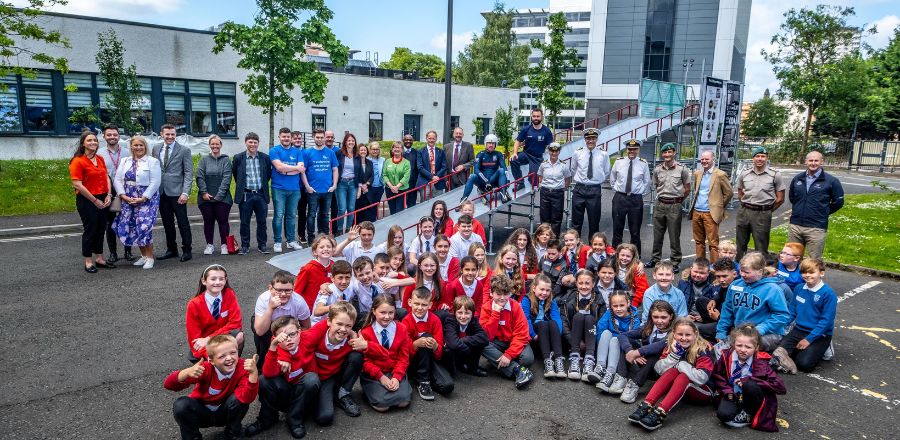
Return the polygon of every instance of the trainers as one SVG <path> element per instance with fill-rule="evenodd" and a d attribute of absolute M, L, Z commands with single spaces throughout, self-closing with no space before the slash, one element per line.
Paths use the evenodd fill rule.
<path fill-rule="evenodd" d="M 287 247 L 291 249 L 298 250 L 302 249 L 302 246 L 296 241 L 292 241 L 287 244 Z"/>
<path fill-rule="evenodd" d="M 573 380 L 581 380 L 580 356 L 578 354 L 570 355 L 570 364 L 569 371 L 567 377 Z"/>
<path fill-rule="evenodd" d="M 500 190 L 499 192 L 498 190 L 499 196 L 500 198 L 503 203 L 508 203 L 512 200 L 511 199 L 510 195 L 504 190 Z"/>
<path fill-rule="evenodd" d="M 636 383 L 629 379 L 626 383 L 623 391 L 620 397 L 620 400 L 625 403 L 630 404 L 635 402 L 640 388 Z"/>
<path fill-rule="evenodd" d="M 214 252 L 214 245 L 212 244 L 207 244 L 204 250 L 203 254 L 206 255 L 212 255 Z"/>
<path fill-rule="evenodd" d="M 555 375 L 558 378 L 566 379 L 567 375 L 564 362 L 564 356 L 557 356 L 554 363 Z"/>
<path fill-rule="evenodd" d="M 593 371 L 587 373 L 588 375 L 588 381 L 592 384 L 596 384 L 600 382 L 605 374 L 606 370 L 604 366 L 598 363 L 597 362 Z"/>
<path fill-rule="evenodd" d="M 420 382 L 417 387 L 419 395 L 423 400 L 429 401 L 433 401 L 435 398 L 435 396 L 429 382 Z"/>
<path fill-rule="evenodd" d="M 143 266 L 146 260 L 146 258 L 142 256 L 140 258 L 136 260 L 133 264 L 133 266 Z"/>
<path fill-rule="evenodd" d="M 726 425 L 735 428 L 740 428 L 748 426 L 750 423 L 748 414 L 745 411 L 741 410 L 732 420 L 725 422 Z"/>
<path fill-rule="evenodd" d="M 793 360 L 784 348 L 779 346 L 772 353 L 773 357 L 772 362 L 779 371 L 791 374 L 797 374 L 797 366 Z"/>
<path fill-rule="evenodd" d="M 142 269 L 152 269 L 154 266 L 155 259 L 146 259 L 142 267 L 144 268 Z"/>
<path fill-rule="evenodd" d="M 358 405 L 349 393 L 343 397 L 338 400 L 337 405 L 344 411 L 347 416 L 352 417 L 358 417 L 361 415 L 361 411 Z"/>
<path fill-rule="evenodd" d="M 609 394 L 619 394 L 623 393 L 626 383 L 627 382 L 625 378 L 615 373 L 614 378 L 612 385 L 608 389 Z"/>
<path fill-rule="evenodd" d="M 666 413 L 661 409 L 657 407 L 652 409 L 649 413 L 639 420 L 639 424 L 646 429 L 650 431 L 658 429 L 663 423 L 666 417 Z"/>
<path fill-rule="evenodd" d="M 638 423 L 645 416 L 651 412 L 653 406 L 646 402 L 642 402 L 631 415 L 628 416 L 628 420 L 633 423 Z"/>
<path fill-rule="evenodd" d="M 582 382 L 590 382 L 590 375 L 594 374 L 595 366 L 595 361 L 593 356 L 586 356 L 584 362 L 581 378 Z"/>
<path fill-rule="evenodd" d="M 609 392 L 609 389 L 612 384 L 614 379 L 615 373 L 612 371 L 607 370 L 606 373 L 600 382 L 596 384 L 596 387 L 605 392 Z"/>
<path fill-rule="evenodd" d="M 220 247 L 220 255 L 228 255 L 228 246 L 224 244 L 223 243 Z"/>
<path fill-rule="evenodd" d="M 241 247 L 238 252 L 239 255 L 247 255 L 250 251 L 250 249 L 246 247 Z"/>
<path fill-rule="evenodd" d="M 282 243 L 278 242 L 276 242 L 275 244 L 274 242 L 273 248 L 274 252 L 279 253 L 283 252 L 282 251 Z"/>
<path fill-rule="evenodd" d="M 833 358 L 835 354 L 834 346 L 833 345 L 833 340 L 829 345 L 829 346 L 823 354 L 822 358 L 821 359 L 825 361 L 831 361 Z"/>
<path fill-rule="evenodd" d="M 263 245 L 258 247 L 259 252 L 263 254 L 269 254 L 270 252 L 268 248 L 265 246 Z"/>
<path fill-rule="evenodd" d="M 554 363 L 552 357 L 552 352 L 550 357 L 544 358 L 544 378 L 556 378 L 556 373 L 554 369 Z"/>
<path fill-rule="evenodd" d="M 533 373 L 526 367 L 520 366 L 516 374 L 515 383 L 516 388 L 520 390 L 526 388 L 533 378 Z"/>

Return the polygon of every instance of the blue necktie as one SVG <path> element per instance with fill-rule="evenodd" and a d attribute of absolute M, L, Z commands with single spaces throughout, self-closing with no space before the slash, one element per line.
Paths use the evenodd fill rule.
<path fill-rule="evenodd" d="M 733 370 L 729 380 L 732 385 L 734 385 L 736 381 L 742 377 L 742 371 L 745 365 L 745 364 L 739 362 Z M 740 391 L 735 391 L 738 392 Z"/>
<path fill-rule="evenodd" d="M 383 329 L 381 332 L 381 344 L 385 349 L 389 349 L 390 347 L 390 343 L 388 337 L 388 333 L 387 329 Z"/>
<path fill-rule="evenodd" d="M 431 252 L 430 243 L 431 242 L 427 241 L 425 242 L 426 248 L 426 252 Z"/>
<path fill-rule="evenodd" d="M 220 316 L 220 298 L 216 298 L 213 303 L 212 314 L 213 318 L 217 320 Z"/>

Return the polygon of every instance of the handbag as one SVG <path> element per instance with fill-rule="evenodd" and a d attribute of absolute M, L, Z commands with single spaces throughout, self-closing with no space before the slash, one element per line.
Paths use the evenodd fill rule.
<path fill-rule="evenodd" d="M 113 197 L 113 198 L 109 207 L 110 212 L 120 212 L 122 207 L 122 199 L 117 196 Z"/>
<path fill-rule="evenodd" d="M 238 248 L 236 240 L 234 236 L 235 235 L 229 235 L 226 239 L 226 245 L 228 254 L 229 254 L 233 255 L 238 253 Z"/>

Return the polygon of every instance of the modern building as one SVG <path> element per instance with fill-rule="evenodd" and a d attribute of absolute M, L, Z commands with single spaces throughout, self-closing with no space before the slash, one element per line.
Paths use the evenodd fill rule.
<path fill-rule="evenodd" d="M 115 31 L 126 50 L 125 63 L 136 65 L 142 97 L 133 114 L 146 133 L 158 133 L 162 123 L 174 123 L 179 133 L 202 139 L 212 134 L 221 135 L 225 152 L 233 153 L 243 149 L 242 137 L 249 131 L 260 133 L 264 144 L 268 142 L 268 115 L 251 105 L 239 86 L 249 73 L 236 67 L 240 55 L 228 49 L 219 54 L 212 54 L 214 30 L 195 30 L 100 18 L 62 14 L 48 14 L 38 18 L 43 28 L 60 31 L 71 43 L 70 49 L 53 46 L 34 48 L 54 56 L 63 56 L 69 60 L 70 72 L 65 75 L 34 64 L 26 66 L 40 69 L 35 79 L 11 76 L 0 79 L 8 88 L 0 94 L 0 159 L 62 158 L 70 156 L 84 124 L 69 120 L 74 111 L 94 105 L 101 119 L 106 119 L 106 87 L 94 64 L 98 32 Z M 428 79 L 419 79 L 415 73 L 377 69 L 370 60 L 353 60 L 344 67 L 333 67 L 327 55 L 311 51 L 308 56 L 329 79 L 324 101 L 318 104 L 304 102 L 299 89 L 292 92 L 294 103 L 284 111 L 275 115 L 275 130 L 283 126 L 305 132 L 318 128 L 333 130 L 339 139 L 346 132 L 353 132 L 360 142 L 373 139 L 399 140 L 406 132 L 421 140 L 428 129 L 440 130 L 443 125 L 444 85 Z M 518 91 L 514 89 L 461 86 L 453 86 L 451 122 L 464 129 L 467 139 L 474 141 L 475 121 L 489 132 L 495 110 L 510 104 L 518 108 Z M 77 91 L 66 91 L 66 85 L 77 85 Z"/>
<path fill-rule="evenodd" d="M 565 79 L 569 96 L 586 102 L 583 109 L 564 110 L 558 128 L 566 128 L 638 101 L 640 82 L 644 78 L 688 85 L 687 98 L 699 99 L 701 79 L 706 76 L 744 82 L 750 13 L 752 0 L 550 0 L 547 9 L 520 9 L 515 11 L 513 30 L 524 45 L 533 38 L 547 39 L 547 18 L 551 13 L 564 12 L 572 29 L 566 36 L 565 45 L 576 49 L 583 65 L 568 72 Z M 536 105 L 533 91 L 526 86 L 519 91 L 523 105 L 519 116 L 527 116 L 529 109 Z M 541 61 L 540 54 L 534 50 L 529 60 L 533 66 Z"/>

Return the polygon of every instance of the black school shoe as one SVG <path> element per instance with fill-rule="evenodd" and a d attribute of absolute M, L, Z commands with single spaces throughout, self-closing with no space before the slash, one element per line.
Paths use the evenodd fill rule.
<path fill-rule="evenodd" d="M 650 413 L 653 407 L 648 402 L 642 402 L 632 414 L 628 416 L 628 420 L 633 423 L 639 423 L 640 420 L 649 413 Z"/>
<path fill-rule="evenodd" d="M 649 413 L 642 418 L 640 420 L 638 423 L 647 430 L 652 431 L 657 429 L 661 427 L 666 417 L 666 412 L 657 407 L 652 409 Z"/>
<path fill-rule="evenodd" d="M 297 425 L 290 427 L 290 432 L 292 437 L 296 439 L 301 439 L 305 437 L 307 433 L 305 426 L 302 423 Z"/>
<path fill-rule="evenodd" d="M 226 428 L 224 431 L 224 439 L 229 440 L 240 440 L 244 438 L 241 432 L 234 433 L 230 428 Z"/>
<path fill-rule="evenodd" d="M 435 397 L 434 393 L 431 387 L 429 382 L 420 382 L 417 387 L 420 398 L 427 401 L 434 401 Z"/>
<path fill-rule="evenodd" d="M 252 437 L 270 428 L 272 426 L 264 424 L 258 420 L 257 420 L 252 423 L 248 425 L 244 428 L 244 437 Z"/>
<path fill-rule="evenodd" d="M 533 378 L 533 374 L 528 367 L 520 366 L 516 374 L 515 381 L 515 385 L 518 390 L 525 389 L 532 380 Z"/>
<path fill-rule="evenodd" d="M 337 405 L 350 417 L 358 417 L 361 415 L 361 411 L 358 405 L 355 400 L 348 394 L 341 398 L 337 400 Z"/>

